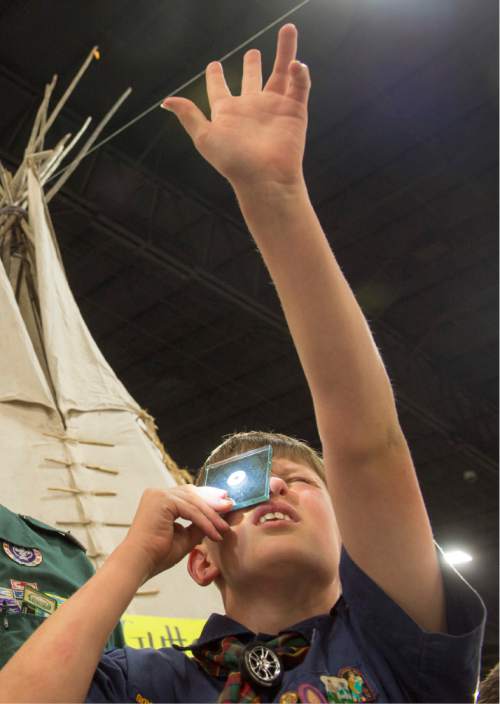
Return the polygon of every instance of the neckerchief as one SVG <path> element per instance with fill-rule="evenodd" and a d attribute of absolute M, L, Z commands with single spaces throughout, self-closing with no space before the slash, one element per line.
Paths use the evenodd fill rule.
<path fill-rule="evenodd" d="M 254 685 L 244 679 L 240 670 L 240 661 L 246 646 L 239 641 L 235 636 L 229 636 L 202 647 L 191 647 L 194 658 L 209 675 L 219 677 L 227 675 L 224 687 L 218 699 L 219 704 L 238 702 L 257 704 L 261 701 L 259 695 L 254 689 Z M 284 669 L 290 669 L 303 661 L 309 649 L 309 641 L 298 632 L 287 632 L 270 640 L 266 641 L 265 645 L 273 650 L 280 659 Z"/>

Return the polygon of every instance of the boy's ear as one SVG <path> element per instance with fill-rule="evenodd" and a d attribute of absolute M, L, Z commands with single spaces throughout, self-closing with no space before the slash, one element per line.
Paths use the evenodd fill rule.
<path fill-rule="evenodd" d="M 211 558 L 205 545 L 200 544 L 191 550 L 188 560 L 188 571 L 193 580 L 200 586 L 206 586 L 212 583 L 220 574 L 219 568 Z"/>

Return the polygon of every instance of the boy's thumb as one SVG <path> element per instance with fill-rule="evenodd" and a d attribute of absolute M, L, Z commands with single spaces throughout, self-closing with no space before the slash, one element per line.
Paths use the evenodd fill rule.
<path fill-rule="evenodd" d="M 170 97 L 161 102 L 161 107 L 166 110 L 173 112 L 179 120 L 182 125 L 191 138 L 195 141 L 198 134 L 205 129 L 209 121 L 198 107 L 191 101 L 184 98 Z"/>

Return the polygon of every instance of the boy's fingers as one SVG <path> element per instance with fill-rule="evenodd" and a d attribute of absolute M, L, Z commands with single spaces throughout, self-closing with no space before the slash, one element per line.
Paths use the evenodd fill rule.
<path fill-rule="evenodd" d="M 274 92 L 284 94 L 287 88 L 289 79 L 288 70 L 291 61 L 296 58 L 297 46 L 297 30 L 293 24 L 286 24 L 279 30 L 276 55 L 272 73 L 265 86 L 265 90 Z"/>
<path fill-rule="evenodd" d="M 257 93 L 262 90 L 262 79 L 261 58 L 260 51 L 256 49 L 253 49 L 245 53 L 243 65 L 243 72 L 241 93 L 242 95 L 246 94 Z"/>
<path fill-rule="evenodd" d="M 218 497 L 222 497 L 227 496 L 227 490 L 218 487 L 207 485 L 200 486 L 196 486 L 192 487 L 195 491 L 195 493 L 205 496 Z"/>
<path fill-rule="evenodd" d="M 186 527 L 175 523 L 174 528 L 176 543 L 180 553 L 185 555 L 203 540 L 204 536 L 204 532 L 199 527 L 194 524 Z"/>
<path fill-rule="evenodd" d="M 179 499 L 178 504 L 180 515 L 181 517 L 190 521 L 201 529 L 203 533 L 213 540 L 219 541 L 223 538 L 221 534 L 217 529 L 211 519 L 207 517 L 200 507 L 194 505 L 186 501 L 180 500 Z"/>
<path fill-rule="evenodd" d="M 221 62 L 214 61 L 209 64 L 206 69 L 206 85 L 210 108 L 212 112 L 216 104 L 220 99 L 232 96 L 226 82 Z"/>
<path fill-rule="evenodd" d="M 207 500 L 206 497 L 200 497 L 198 488 L 198 492 L 189 492 L 185 498 L 185 500 L 190 502 L 196 506 L 197 510 L 202 513 L 220 530 L 228 530 L 228 525 L 224 518 L 220 516 L 216 509 L 224 509 L 227 511 L 232 505 L 232 501 L 230 500 L 220 498 Z"/>
<path fill-rule="evenodd" d="M 193 141 L 196 141 L 199 134 L 205 130 L 209 122 L 200 109 L 191 101 L 184 98 L 173 97 L 164 99 L 161 107 L 174 113 L 182 125 Z"/>
<path fill-rule="evenodd" d="M 226 490 L 219 488 L 205 485 L 201 486 L 194 487 L 195 491 L 194 493 L 199 496 L 203 498 L 206 502 L 213 506 L 219 505 L 220 500 L 228 498 L 228 494 Z"/>
<path fill-rule="evenodd" d="M 298 61 L 294 61 L 290 64 L 289 71 L 289 80 L 286 93 L 286 97 L 294 100 L 302 104 L 306 105 L 308 100 L 311 84 L 308 67 Z"/>

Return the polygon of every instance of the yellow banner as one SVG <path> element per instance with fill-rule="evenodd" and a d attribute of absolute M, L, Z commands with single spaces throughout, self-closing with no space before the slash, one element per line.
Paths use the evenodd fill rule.
<path fill-rule="evenodd" d="M 174 618 L 125 614 L 121 620 L 126 645 L 135 648 L 154 648 L 171 647 L 175 645 L 185 646 L 190 644 L 198 638 L 206 622 L 204 619 Z"/>

